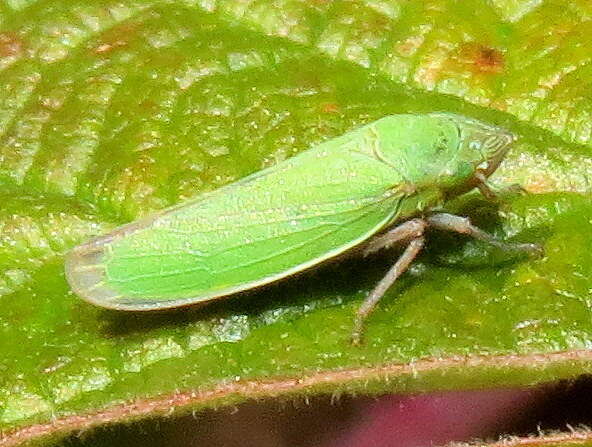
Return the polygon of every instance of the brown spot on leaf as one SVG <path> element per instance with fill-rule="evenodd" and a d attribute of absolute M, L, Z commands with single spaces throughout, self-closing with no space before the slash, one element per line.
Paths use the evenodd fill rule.
<path fill-rule="evenodd" d="M 391 24 L 391 20 L 387 16 L 380 14 L 375 14 L 370 20 L 364 21 L 361 23 L 366 29 L 371 30 L 387 30 Z"/>
<path fill-rule="evenodd" d="M 158 112 L 159 108 L 159 106 L 154 100 L 150 99 L 145 99 L 139 103 L 138 106 L 140 110 L 140 112 L 147 112 L 151 114 L 154 113 Z"/>
<path fill-rule="evenodd" d="M 99 55 L 103 55 L 108 54 L 117 49 L 126 47 L 136 34 L 138 29 L 138 24 L 126 23 L 113 28 L 107 31 L 102 35 L 100 41 L 92 49 L 93 52 Z"/>
<path fill-rule="evenodd" d="M 21 39 L 14 33 L 10 32 L 0 33 L 0 58 L 13 56 L 17 56 L 22 52 L 23 48 L 23 43 Z"/>
<path fill-rule="evenodd" d="M 323 103 L 321 106 L 321 111 L 324 113 L 337 113 L 341 110 L 340 109 L 339 105 L 335 103 Z"/>
<path fill-rule="evenodd" d="M 497 74 L 503 72 L 505 63 L 503 53 L 497 49 L 474 43 L 469 43 L 461 47 L 460 54 L 463 60 L 470 64 L 473 72 L 485 74 Z"/>

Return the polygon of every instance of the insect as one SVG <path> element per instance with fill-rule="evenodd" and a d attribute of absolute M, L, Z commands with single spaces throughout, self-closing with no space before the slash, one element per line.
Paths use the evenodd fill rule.
<path fill-rule="evenodd" d="M 139 311 L 170 308 L 211 301 L 273 282 L 310 268 L 351 250 L 367 255 L 395 244 L 406 244 L 403 253 L 368 296 L 356 313 L 352 340 L 360 343 L 364 322 L 387 290 L 408 267 L 424 246 L 424 232 L 430 227 L 464 233 L 504 249 L 538 252 L 538 245 L 501 242 L 474 226 L 465 217 L 433 212 L 451 198 L 477 188 L 490 198 L 493 194 L 485 182 L 499 165 L 515 137 L 503 129 L 473 119 L 450 113 L 389 115 L 388 116 L 315 146 L 287 160 L 219 189 L 118 228 L 110 233 L 75 247 L 66 257 L 66 277 L 76 294 L 95 305 L 120 310 Z"/>

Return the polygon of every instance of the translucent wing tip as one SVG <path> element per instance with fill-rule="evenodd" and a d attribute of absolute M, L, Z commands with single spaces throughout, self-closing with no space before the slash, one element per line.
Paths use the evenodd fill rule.
<path fill-rule="evenodd" d="M 72 289 L 79 297 L 95 305 L 108 308 L 119 309 L 117 301 L 121 297 L 115 290 L 108 286 L 106 282 L 105 249 L 104 245 L 92 241 L 86 244 L 80 245 L 71 250 L 66 256 L 65 263 L 65 272 L 66 278 Z"/>
<path fill-rule="evenodd" d="M 65 275 L 70 286 L 77 296 L 90 303 L 99 307 L 121 311 L 151 311 L 177 307 L 181 305 L 193 304 L 195 300 L 191 298 L 187 299 L 160 299 L 150 300 L 127 296 L 116 290 L 110 283 L 106 271 L 106 261 L 108 244 L 112 239 L 108 236 L 99 238 L 76 247 L 67 253 L 65 261 Z"/>

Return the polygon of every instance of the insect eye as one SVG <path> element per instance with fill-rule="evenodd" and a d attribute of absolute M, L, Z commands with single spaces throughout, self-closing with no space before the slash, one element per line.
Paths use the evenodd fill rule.
<path fill-rule="evenodd" d="M 478 141 L 476 140 L 474 140 L 469 143 L 469 148 L 473 150 L 479 151 L 481 148 L 481 143 Z"/>

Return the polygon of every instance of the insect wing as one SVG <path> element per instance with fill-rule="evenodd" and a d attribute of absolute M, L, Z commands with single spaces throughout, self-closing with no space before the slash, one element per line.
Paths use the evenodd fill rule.
<path fill-rule="evenodd" d="M 74 290 L 85 299 L 103 307 L 131 310 L 158 309 L 205 301 L 268 283 L 310 267 L 339 254 L 367 239 L 393 220 L 403 195 L 396 190 L 401 181 L 394 170 L 372 155 L 371 146 L 379 137 L 374 130 L 368 126 L 322 144 L 280 164 L 233 184 L 161 213 L 154 217 L 125 226 L 101 238 L 79 247 L 71 252 L 66 263 L 67 276 Z"/>

